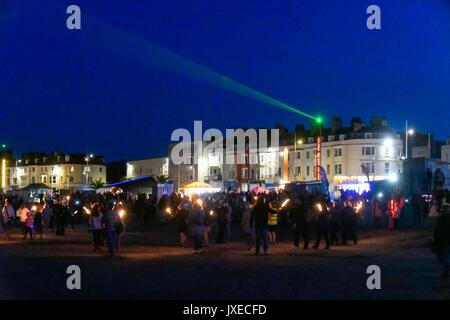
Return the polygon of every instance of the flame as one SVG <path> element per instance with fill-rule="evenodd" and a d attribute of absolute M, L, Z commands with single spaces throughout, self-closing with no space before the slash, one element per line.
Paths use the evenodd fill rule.
<path fill-rule="evenodd" d="M 281 206 L 282 208 L 285 207 L 290 200 L 289 198 L 287 199 L 283 202 Z"/>
<path fill-rule="evenodd" d="M 318 204 L 316 205 L 320 213 L 321 212 L 323 211 L 322 205 L 320 203 L 316 203 Z"/>

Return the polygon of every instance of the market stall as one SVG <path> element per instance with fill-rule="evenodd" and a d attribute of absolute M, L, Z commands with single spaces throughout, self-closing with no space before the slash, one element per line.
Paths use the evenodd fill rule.
<path fill-rule="evenodd" d="M 199 194 L 210 193 L 219 192 L 220 188 L 215 187 L 204 182 L 199 181 L 186 184 L 179 188 L 179 191 L 188 196 L 195 194 Z"/>

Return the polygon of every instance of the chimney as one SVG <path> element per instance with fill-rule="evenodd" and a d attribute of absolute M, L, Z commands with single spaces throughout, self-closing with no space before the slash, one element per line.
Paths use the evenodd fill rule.
<path fill-rule="evenodd" d="M 364 125 L 360 117 L 353 117 L 351 121 L 351 126 L 353 131 L 359 131 Z"/>
<path fill-rule="evenodd" d="M 383 129 L 387 128 L 387 121 L 385 117 L 372 117 L 371 120 L 371 128 L 376 129 Z"/>
<path fill-rule="evenodd" d="M 335 116 L 332 119 L 332 133 L 334 134 L 339 131 L 342 127 L 342 121 L 341 117 Z"/>

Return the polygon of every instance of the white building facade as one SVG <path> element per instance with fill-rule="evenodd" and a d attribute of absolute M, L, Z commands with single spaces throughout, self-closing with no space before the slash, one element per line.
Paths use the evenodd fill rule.
<path fill-rule="evenodd" d="M 62 189 L 67 190 L 75 189 L 84 186 L 88 186 L 92 183 L 98 181 L 106 183 L 106 167 L 103 163 L 102 157 L 89 157 L 89 160 L 85 160 L 85 156 L 77 154 L 78 155 L 54 155 L 30 157 L 24 157 L 15 161 L 15 166 L 8 168 L 9 172 L 9 189 L 20 189 L 32 184 L 37 184 L 42 183 L 53 189 L 60 190 Z"/>
<path fill-rule="evenodd" d="M 169 177 L 169 161 L 168 157 L 160 157 L 156 158 L 153 158 L 141 160 L 131 161 L 127 163 L 127 171 L 126 178 L 131 179 L 144 176 L 163 176 L 167 178 Z"/>
<path fill-rule="evenodd" d="M 291 182 L 300 181 L 308 182 L 316 180 L 316 137 L 309 137 L 300 145 L 289 144 L 264 150 L 253 150 L 247 151 L 241 164 L 237 164 L 236 154 L 226 155 L 225 149 L 218 152 L 203 155 L 196 164 L 189 163 L 180 165 L 170 164 L 170 174 L 176 186 L 199 180 L 224 189 L 228 188 L 245 191 L 255 184 L 263 184 L 267 186 L 276 186 Z M 368 188 L 368 181 L 391 180 L 396 182 L 402 169 L 403 144 L 399 134 L 391 133 L 378 133 L 364 132 L 322 136 L 320 163 L 327 176 L 331 191 L 342 189 Z M 224 158 L 228 158 L 234 157 L 234 164 L 224 163 Z M 363 170 L 363 165 L 367 170 L 368 176 Z"/>

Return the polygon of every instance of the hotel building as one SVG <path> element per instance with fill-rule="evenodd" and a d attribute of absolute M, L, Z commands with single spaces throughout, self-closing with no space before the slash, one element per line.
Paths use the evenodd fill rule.
<path fill-rule="evenodd" d="M 13 189 L 17 190 L 25 187 L 31 184 L 43 184 L 55 190 L 72 190 L 84 186 L 89 186 L 92 182 L 97 181 L 106 182 L 106 167 L 104 164 L 103 157 L 99 156 L 80 154 L 65 154 L 56 152 L 51 154 L 47 154 L 38 152 L 28 152 L 18 158 L 9 162 L 8 173 L 8 189 Z"/>

